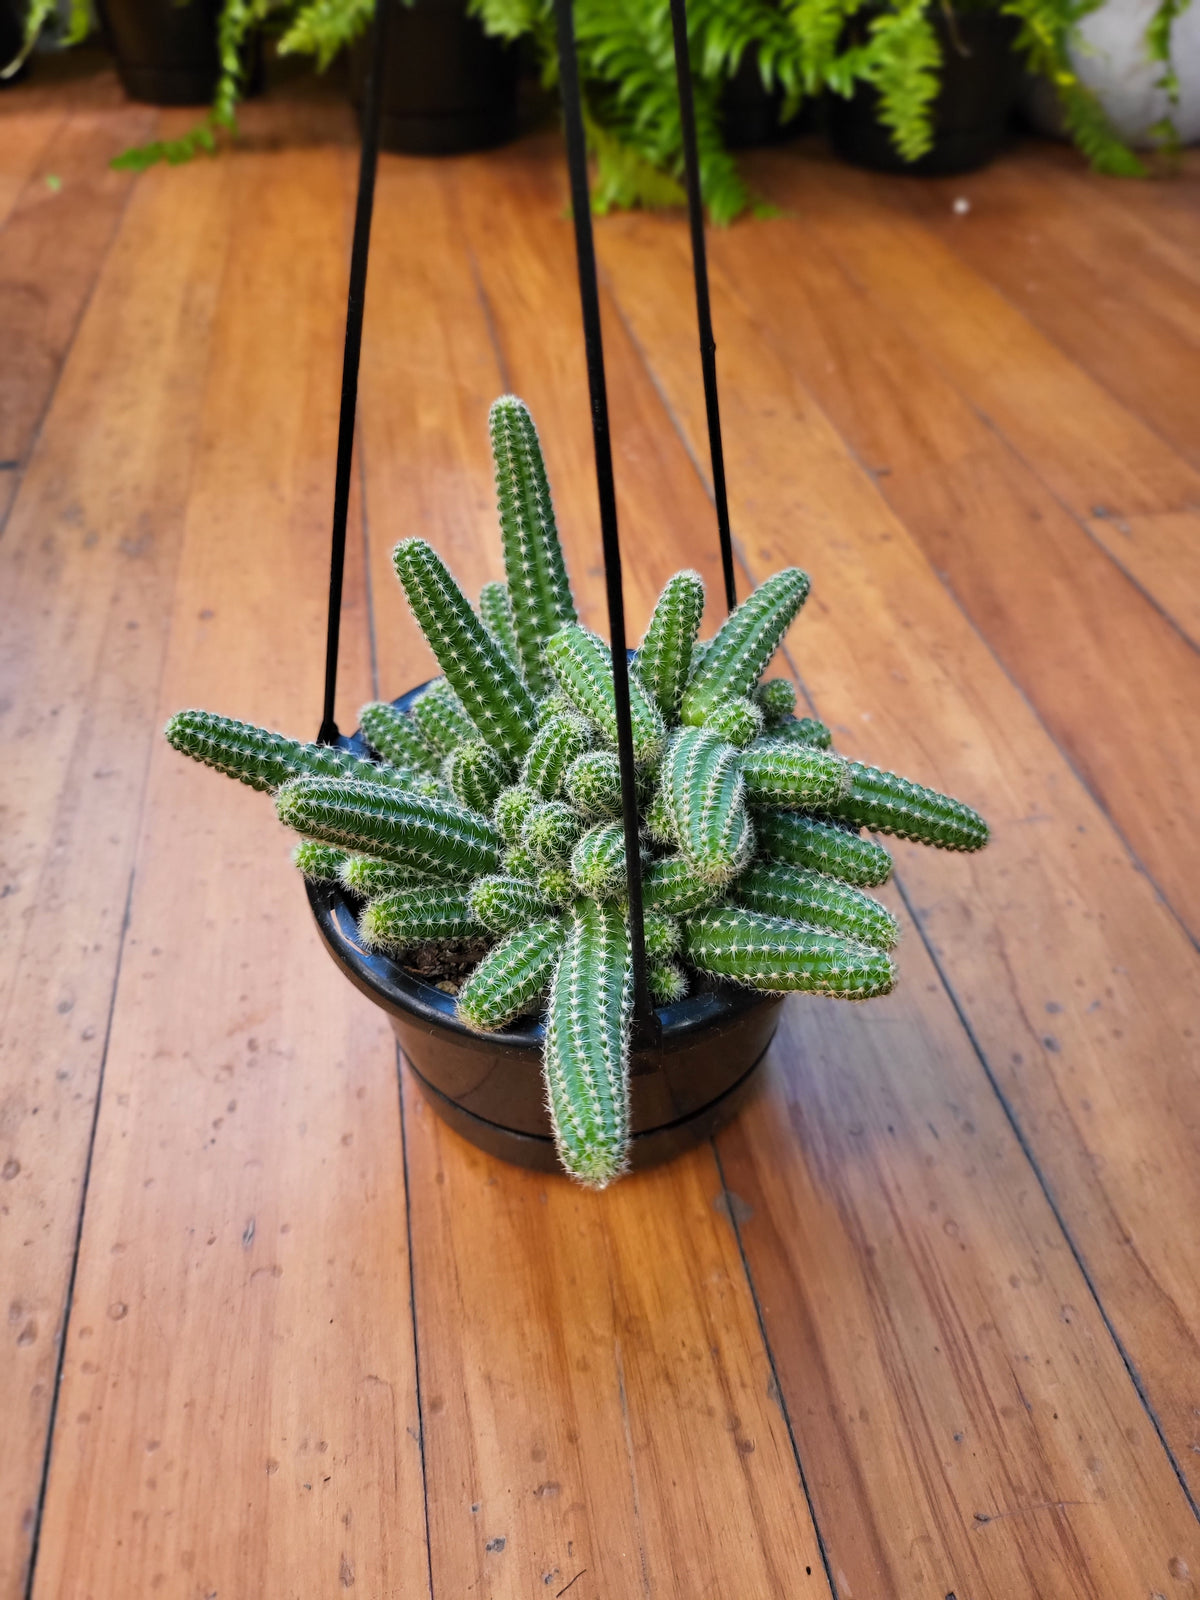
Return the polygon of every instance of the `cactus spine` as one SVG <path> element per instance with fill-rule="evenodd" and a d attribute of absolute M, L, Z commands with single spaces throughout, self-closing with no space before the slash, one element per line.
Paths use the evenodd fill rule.
<path fill-rule="evenodd" d="M 407 767 L 436 776 L 440 775 L 441 765 L 438 751 L 429 745 L 410 716 L 391 705 L 381 702 L 372 702 L 362 708 L 359 719 L 361 730 L 369 745 L 386 760 L 400 767 Z"/>
<path fill-rule="evenodd" d="M 891 949 L 899 939 L 899 925 L 891 911 L 859 890 L 825 874 L 779 862 L 758 862 L 751 866 L 736 883 L 736 900 L 748 909 L 824 929 L 858 943 Z"/>
<path fill-rule="evenodd" d="M 575 758 L 566 771 L 563 788 L 565 798 L 584 816 L 590 818 L 614 818 L 620 816 L 622 808 L 619 760 L 613 751 L 591 751 Z"/>
<path fill-rule="evenodd" d="M 987 844 L 989 828 L 981 816 L 963 803 L 893 774 L 854 762 L 849 764 L 850 786 L 845 795 L 827 808 L 834 814 L 858 826 L 950 850 L 975 851 Z"/>
<path fill-rule="evenodd" d="M 175 749 L 257 790 L 272 793 L 295 778 L 306 775 L 355 778 L 376 784 L 402 787 L 413 782 L 413 772 L 383 766 L 336 747 L 300 742 L 257 726 L 200 710 L 183 710 L 172 716 L 164 729 L 166 739 Z"/>
<path fill-rule="evenodd" d="M 752 697 L 762 710 L 767 725 L 773 727 L 794 715 L 796 696 L 795 687 L 789 680 L 778 677 L 760 681 L 752 692 Z"/>
<path fill-rule="evenodd" d="M 691 964 L 712 974 L 767 992 L 805 991 L 849 999 L 865 999 L 888 993 L 894 985 L 894 968 L 886 951 L 862 945 L 781 918 L 723 905 L 693 916 L 686 925 L 685 945 Z"/>
<path fill-rule="evenodd" d="M 876 842 L 865 839 L 834 822 L 778 809 L 768 809 L 755 812 L 756 836 L 764 856 L 825 873 L 854 885 L 866 888 L 884 883 L 891 874 L 892 859 L 888 851 Z"/>
<path fill-rule="evenodd" d="M 525 679 L 536 696 L 545 693 L 551 685 L 542 654 L 546 641 L 562 627 L 577 620 L 557 532 L 550 490 L 536 428 L 524 403 L 512 396 L 503 396 L 492 405 L 489 421 L 504 558 L 515 628 Z"/>
<path fill-rule="evenodd" d="M 752 744 L 763 730 L 764 720 L 762 709 L 749 698 L 741 697 L 720 702 L 706 717 L 704 726 L 735 747 L 744 748 Z"/>
<path fill-rule="evenodd" d="M 565 865 L 576 840 L 582 830 L 581 821 L 572 808 L 563 802 L 551 801 L 539 804 L 532 808 L 525 820 L 522 832 L 522 843 L 541 867 Z"/>
<path fill-rule="evenodd" d="M 661 769 L 661 792 L 674 838 L 700 874 L 715 884 L 725 884 L 747 864 L 753 845 L 753 834 L 747 812 L 739 753 L 708 728 L 682 728 L 674 735 Z"/>
<path fill-rule="evenodd" d="M 662 590 L 636 658 L 639 677 L 656 702 L 667 726 L 677 722 L 680 702 L 690 673 L 693 650 L 704 607 L 704 587 L 700 576 L 692 571 L 683 571 L 673 576 Z"/>
<path fill-rule="evenodd" d="M 618 907 L 584 899 L 577 904 L 552 984 L 548 1008 L 544 1057 L 550 1111 L 560 1160 L 567 1172 L 589 1187 L 603 1188 L 626 1166 L 628 1141 L 628 1040 L 632 1001 L 632 967 L 625 916 Z"/>
<path fill-rule="evenodd" d="M 504 760 L 484 741 L 473 738 L 455 747 L 445 758 L 444 775 L 460 804 L 488 816 L 505 784 L 507 774 Z"/>
<path fill-rule="evenodd" d="M 506 583 L 496 581 L 485 584 L 480 594 L 479 613 L 484 626 L 517 670 L 523 672 L 522 663 L 509 592 Z"/>
<path fill-rule="evenodd" d="M 756 589 L 728 618 L 708 647 L 683 696 L 681 711 L 684 724 L 701 725 L 709 713 L 724 700 L 749 694 L 807 596 L 810 582 L 800 569 L 790 568 L 775 574 Z"/>
<path fill-rule="evenodd" d="M 850 780 L 848 763 L 835 754 L 799 742 L 773 739 L 759 740 L 743 753 L 741 765 L 748 797 L 754 805 L 775 804 L 796 808 L 827 808 L 847 791 Z"/>
<path fill-rule="evenodd" d="M 526 755 L 521 774 L 521 781 L 535 790 L 546 799 L 555 799 L 560 795 L 568 768 L 574 760 L 587 750 L 592 741 L 591 731 L 584 721 L 573 714 L 557 714 L 542 723 Z"/>
<path fill-rule="evenodd" d="M 411 538 L 396 545 L 392 559 L 410 607 L 448 680 L 482 737 L 515 764 L 524 755 L 535 730 L 534 699 L 517 670 L 474 613 L 465 596 L 435 552 L 423 539 Z"/>
<path fill-rule="evenodd" d="M 578 839 L 571 853 L 571 875 L 578 892 L 601 901 L 625 895 L 627 885 L 624 828 L 615 822 L 595 825 Z"/>
<path fill-rule="evenodd" d="M 565 930 L 560 919 L 539 921 L 508 934 L 476 967 L 461 988 L 457 1000 L 458 1014 L 468 1026 L 485 1031 L 494 1029 L 533 1008 L 549 986 L 565 939 Z"/>
<path fill-rule="evenodd" d="M 606 643 L 577 624 L 562 629 L 546 645 L 546 659 L 561 689 L 583 717 L 596 726 L 610 745 L 616 745 L 617 731 L 611 653 Z M 665 740 L 665 725 L 657 705 L 640 680 L 634 668 L 629 671 L 630 706 L 635 760 L 641 765 L 652 765 L 660 756 Z"/>
<path fill-rule="evenodd" d="M 427 941 L 450 941 L 479 936 L 485 931 L 471 911 L 467 891 L 460 885 L 422 884 L 416 887 L 403 888 L 389 892 L 369 902 L 360 917 L 359 932 L 368 948 L 400 952 Z"/>
<path fill-rule="evenodd" d="M 423 798 L 384 786 L 337 779 L 305 777 L 286 784 L 275 799 L 279 819 L 304 836 L 360 854 L 370 855 L 427 873 L 442 880 L 461 881 L 498 870 L 500 863 L 499 835 L 488 820 L 451 802 Z"/>
<path fill-rule="evenodd" d="M 341 882 L 343 869 L 349 859 L 344 851 L 312 841 L 306 840 L 300 842 L 291 853 L 293 862 L 306 878 L 314 882 Z"/>
<path fill-rule="evenodd" d="M 411 716 L 422 739 L 439 756 L 445 756 L 461 743 L 479 737 L 479 731 L 471 720 L 456 693 L 445 679 L 439 679 L 429 685 L 413 705 Z"/>

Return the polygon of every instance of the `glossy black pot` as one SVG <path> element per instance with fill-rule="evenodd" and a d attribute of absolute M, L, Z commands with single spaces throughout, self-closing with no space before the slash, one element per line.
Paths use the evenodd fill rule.
<path fill-rule="evenodd" d="M 544 1171 L 558 1170 L 540 1069 L 544 1027 L 525 1019 L 487 1036 L 470 1031 L 457 1018 L 454 999 L 384 956 L 365 950 L 356 927 L 362 902 L 338 885 L 310 882 L 306 891 L 322 940 L 349 981 L 387 1012 L 413 1075 L 428 1101 L 445 1121 L 470 1142 L 503 1160 Z M 634 1049 L 631 1059 L 631 1166 L 641 1168 L 667 1160 L 708 1137 L 743 1105 L 776 1029 L 781 999 L 717 984 L 658 1012 L 662 1042 L 655 1048 Z M 368 749 L 358 732 L 341 744 L 364 755 Z M 425 686 L 421 685 L 394 703 L 405 710 Z"/>
<path fill-rule="evenodd" d="M 466 0 L 414 0 L 408 5 L 396 4 L 389 25 L 380 138 L 384 149 L 413 154 L 451 154 L 491 148 L 512 138 L 516 133 L 519 56 L 517 49 L 485 34 L 478 19 L 468 14 Z M 350 83 L 354 104 L 362 111 L 368 54 L 368 35 L 362 36 L 350 54 Z"/>
<path fill-rule="evenodd" d="M 860 84 L 849 99 L 834 95 L 828 97 L 828 134 L 835 153 L 850 163 L 880 171 L 928 176 L 956 174 L 978 169 L 996 158 L 1003 146 L 1019 88 L 1021 67 L 1014 48 L 1019 26 L 1016 19 L 993 10 L 961 10 L 948 17 L 936 6 L 929 14 L 942 50 L 940 88 L 932 110 L 933 146 L 915 162 L 906 162 L 895 148 L 889 131 L 878 119 L 879 96 L 874 88 Z M 855 45 L 865 42 L 873 11 L 869 7 L 858 13 L 848 27 L 844 43 Z"/>
<path fill-rule="evenodd" d="M 125 92 L 135 100 L 161 105 L 202 106 L 211 100 L 220 71 L 216 33 L 221 0 L 187 0 L 182 5 L 173 0 L 99 0 L 99 14 L 106 41 L 114 56 L 118 75 Z"/>

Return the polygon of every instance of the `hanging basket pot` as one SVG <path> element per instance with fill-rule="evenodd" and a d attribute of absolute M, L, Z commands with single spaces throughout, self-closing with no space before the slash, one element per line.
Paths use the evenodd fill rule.
<path fill-rule="evenodd" d="M 543 1171 L 559 1171 L 541 1067 L 545 1026 L 527 1018 L 489 1035 L 470 1030 L 458 1017 L 453 995 L 383 954 L 366 948 L 358 929 L 362 900 L 336 883 L 307 882 L 307 895 L 321 938 L 345 977 L 386 1012 L 416 1083 L 435 1111 L 467 1141 L 505 1161 Z M 639 1169 L 670 1159 L 708 1137 L 743 1106 L 776 1030 L 782 998 L 716 984 L 656 1013 L 662 1039 L 653 1046 L 633 1047 L 630 1059 L 630 1168 Z M 358 732 L 337 742 L 357 755 L 370 756 L 366 741 Z M 427 686 L 423 683 L 394 702 L 396 709 L 407 712 Z"/>

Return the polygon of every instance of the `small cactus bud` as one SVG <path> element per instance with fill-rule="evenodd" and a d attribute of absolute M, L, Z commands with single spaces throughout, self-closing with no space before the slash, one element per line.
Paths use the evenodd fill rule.
<path fill-rule="evenodd" d="M 200 710 L 183 710 L 171 717 L 164 730 L 167 740 L 175 749 L 262 792 L 274 792 L 295 778 L 308 775 L 357 778 L 377 785 L 404 787 L 412 781 L 412 772 L 377 764 L 338 747 L 302 743 L 266 729 Z"/>
<path fill-rule="evenodd" d="M 749 746 L 762 732 L 764 720 L 762 710 L 749 698 L 734 698 L 718 704 L 706 717 L 704 727 L 713 732 L 730 744 L 738 748 Z"/>
<path fill-rule="evenodd" d="M 651 996 L 656 1007 L 663 1007 L 676 1004 L 687 996 L 689 986 L 686 974 L 681 966 L 675 961 L 652 962 L 648 967 L 648 979 Z"/>
<path fill-rule="evenodd" d="M 577 713 L 571 701 L 564 695 L 556 691 L 546 695 L 538 701 L 535 710 L 538 728 L 540 728 L 553 717 L 564 715 L 575 717 Z"/>
<path fill-rule="evenodd" d="M 705 876 L 687 856 L 666 856 L 652 863 L 642 877 L 643 903 L 646 908 L 677 916 L 697 911 L 714 904 L 722 898 L 726 887 Z"/>
<path fill-rule="evenodd" d="M 710 711 L 721 702 L 732 697 L 747 695 L 753 688 L 807 596 L 810 582 L 801 570 L 791 567 L 769 577 L 730 615 L 708 647 L 699 670 L 692 675 L 681 704 L 682 722 L 693 725 L 701 725 Z"/>
<path fill-rule="evenodd" d="M 550 866 L 539 871 L 536 880 L 538 891 L 547 902 L 558 907 L 564 907 L 572 905 L 578 893 L 571 872 L 565 866 Z"/>
<path fill-rule="evenodd" d="M 845 791 L 850 781 L 848 764 L 839 756 L 795 741 L 766 738 L 758 741 L 742 753 L 741 766 L 748 798 L 754 805 L 775 804 L 797 808 L 829 808 Z"/>
<path fill-rule="evenodd" d="M 645 911 L 644 916 L 644 939 L 647 958 L 652 961 L 666 961 L 678 954 L 682 946 L 682 926 L 676 918 L 654 911 Z"/>
<path fill-rule="evenodd" d="M 449 683 L 443 678 L 432 682 L 414 703 L 410 715 L 425 743 L 440 755 L 447 754 L 462 742 L 479 739 L 480 733 Z"/>
<path fill-rule="evenodd" d="M 679 847 L 701 874 L 717 884 L 724 884 L 746 865 L 753 847 L 753 835 L 746 808 L 739 753 L 711 730 L 691 727 L 675 731 L 661 769 L 661 788 Z"/>
<path fill-rule="evenodd" d="M 734 890 L 738 903 L 756 911 L 834 932 L 857 943 L 891 949 L 899 939 L 899 926 L 892 912 L 859 890 L 822 873 L 784 863 L 758 861 L 739 878 Z"/>
<path fill-rule="evenodd" d="M 484 1031 L 494 1029 L 532 1009 L 549 986 L 566 936 L 566 931 L 561 919 L 539 921 L 513 931 L 478 964 L 463 985 L 457 998 L 458 1015 L 470 1027 Z"/>
<path fill-rule="evenodd" d="M 773 726 L 794 715 L 796 696 L 795 686 L 787 679 L 777 677 L 760 681 L 752 691 L 752 698 L 760 705 L 767 726 Z"/>
<path fill-rule="evenodd" d="M 557 531 L 550 490 L 536 428 L 526 405 L 514 396 L 503 396 L 492 405 L 489 419 L 503 551 L 515 626 L 526 681 L 537 696 L 549 689 L 549 674 L 542 656 L 546 641 L 563 626 L 577 619 Z"/>
<path fill-rule="evenodd" d="M 421 798 L 393 788 L 351 780 L 307 777 L 291 781 L 276 796 L 276 808 L 281 821 L 305 836 L 346 849 L 412 867 L 445 880 L 465 880 L 499 869 L 500 838 L 488 820 L 451 802 Z"/>
<path fill-rule="evenodd" d="M 489 815 L 506 782 L 507 773 L 504 761 L 488 744 L 479 739 L 472 739 L 457 746 L 445 758 L 445 776 L 455 796 L 461 804 L 484 815 Z"/>
<path fill-rule="evenodd" d="M 560 687 L 581 714 L 596 727 L 611 746 L 617 743 L 617 730 L 611 653 L 606 643 L 577 624 L 561 629 L 546 645 L 546 659 Z M 630 707 L 635 761 L 642 766 L 652 765 L 659 759 L 665 739 L 665 726 L 657 705 L 640 681 L 634 668 L 629 671 Z"/>
<path fill-rule="evenodd" d="M 540 864 L 529 850 L 522 844 L 516 844 L 505 851 L 502 860 L 502 868 L 505 875 L 535 881 L 541 870 Z"/>
<path fill-rule="evenodd" d="M 363 707 L 359 715 L 360 728 L 368 744 L 386 760 L 396 765 L 438 776 L 440 772 L 440 753 L 429 745 L 410 716 L 385 702 L 372 702 Z"/>
<path fill-rule="evenodd" d="M 831 749 L 832 741 L 831 730 L 822 722 L 816 719 L 805 717 L 801 718 L 789 717 L 769 729 L 770 737 L 776 740 L 790 740 L 825 750 Z"/>
<path fill-rule="evenodd" d="M 541 866 L 566 865 L 572 848 L 582 829 L 581 819 L 566 803 L 558 801 L 549 801 L 536 805 L 527 815 L 522 832 L 522 843 Z"/>
<path fill-rule="evenodd" d="M 895 973 L 891 958 L 880 949 L 855 944 L 843 938 L 783 919 L 735 907 L 721 906 L 696 914 L 686 923 L 685 944 L 689 961 L 700 970 L 767 992 L 784 993 L 799 990 L 850 999 L 865 999 L 888 993 L 894 985 Z"/>
<path fill-rule="evenodd" d="M 493 817 L 505 842 L 511 845 L 519 843 L 524 823 L 531 809 L 541 801 L 536 791 L 524 785 L 514 785 L 502 791 L 497 798 L 493 810 Z"/>
<path fill-rule="evenodd" d="M 666 791 L 661 784 L 654 791 L 652 799 L 643 816 L 643 824 L 647 833 L 653 842 L 665 848 L 674 850 L 680 846 L 676 832 L 674 819 Z"/>
<path fill-rule="evenodd" d="M 486 929 L 493 933 L 504 934 L 545 918 L 550 914 L 551 905 L 534 884 L 528 880 L 499 875 L 490 875 L 476 880 L 471 887 L 468 898 L 471 912 Z"/>
<path fill-rule="evenodd" d="M 438 881 L 429 874 L 407 867 L 365 856 L 349 856 L 345 860 L 341 873 L 342 881 L 347 889 L 367 899 L 371 899 L 393 890 L 410 888 L 422 883 L 433 883 Z"/>
<path fill-rule="evenodd" d="M 563 786 L 566 799 L 585 816 L 591 818 L 614 818 L 622 815 L 622 802 L 619 760 L 614 751 L 590 751 L 575 758 L 567 770 Z"/>
<path fill-rule="evenodd" d="M 412 538 L 400 542 L 393 552 L 393 562 L 410 607 L 444 673 L 482 737 L 513 765 L 525 754 L 534 732 L 534 699 L 517 670 L 484 627 L 442 561 L 424 540 Z"/>
<path fill-rule="evenodd" d="M 591 828 L 579 838 L 571 853 L 571 873 L 578 892 L 601 901 L 626 895 L 627 889 L 626 856 L 623 826 L 618 823 L 601 823 Z"/>
<path fill-rule="evenodd" d="M 662 591 L 636 657 L 639 677 L 656 702 L 668 727 L 678 721 L 679 706 L 690 672 L 695 641 L 705 602 L 704 582 L 695 571 L 682 571 L 672 577 Z"/>
<path fill-rule="evenodd" d="M 491 582 L 484 585 L 480 595 L 479 613 L 484 626 L 518 672 L 522 673 L 522 665 L 508 588 L 503 582 Z"/>
<path fill-rule="evenodd" d="M 833 822 L 785 810 L 768 809 L 755 812 L 755 827 L 759 847 L 765 856 L 830 875 L 844 882 L 864 887 L 879 885 L 886 881 L 892 870 L 892 858 L 884 847 Z"/>
<path fill-rule="evenodd" d="M 485 931 L 471 912 L 466 889 L 458 885 L 423 884 L 416 887 L 392 891 L 368 903 L 359 919 L 359 933 L 368 948 L 399 952 L 421 943 L 477 937 Z"/>
<path fill-rule="evenodd" d="M 538 792 L 545 799 L 555 799 L 560 795 L 567 770 L 571 763 L 591 745 L 592 735 L 589 725 L 573 713 L 566 715 L 557 715 L 542 724 L 526 754 L 521 773 L 521 781 Z"/>
<path fill-rule="evenodd" d="M 619 906 L 581 899 L 578 903 L 554 977 L 548 1006 L 544 1058 L 549 1104 L 560 1161 L 569 1174 L 588 1186 L 602 1188 L 624 1170 L 627 1160 L 629 1115 L 628 1052 L 633 983 L 628 928 Z"/>
<path fill-rule="evenodd" d="M 349 858 L 345 852 L 334 847 L 306 840 L 296 845 L 292 853 L 293 863 L 308 880 L 316 882 L 341 882 L 342 869 Z"/>
<path fill-rule="evenodd" d="M 849 764 L 850 787 L 843 797 L 826 808 L 835 816 L 880 833 L 889 834 L 950 850 L 973 851 L 982 848 L 989 839 L 988 824 L 979 814 L 961 802 L 894 774 L 853 762 Z"/>

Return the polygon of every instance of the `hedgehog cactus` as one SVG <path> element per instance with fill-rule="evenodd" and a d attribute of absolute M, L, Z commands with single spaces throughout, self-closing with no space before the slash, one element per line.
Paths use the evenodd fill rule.
<path fill-rule="evenodd" d="M 633 980 L 615 705 L 609 647 L 577 622 L 536 431 L 522 402 L 504 396 L 490 413 L 506 581 L 486 585 L 475 610 L 429 544 L 408 538 L 395 549 L 394 568 L 443 674 L 404 711 L 377 701 L 362 710 L 362 735 L 377 759 L 295 740 L 206 712 L 180 711 L 165 730 L 175 748 L 275 797 L 279 817 L 302 837 L 293 859 L 309 879 L 341 883 L 361 904 L 361 938 L 401 962 L 414 947 L 433 943 L 464 965 L 480 955 L 456 996 L 458 1017 L 472 1030 L 491 1031 L 521 1017 L 544 1016 L 546 1094 L 562 1166 L 583 1184 L 602 1188 L 627 1165 L 630 1121 L 628 1080 Z M 978 850 L 987 840 L 987 824 L 968 807 L 915 783 L 836 755 L 826 725 L 797 715 L 794 687 L 762 675 L 809 592 L 808 576 L 792 567 L 765 581 L 706 642 L 697 639 L 705 593 L 696 573 L 678 573 L 666 586 L 628 673 L 638 783 L 647 979 L 656 1006 L 672 1007 L 693 988 L 735 983 L 773 994 L 799 991 L 858 1000 L 888 993 L 894 982 L 895 916 L 864 891 L 888 879 L 892 858 L 863 828 L 953 850 Z"/>

